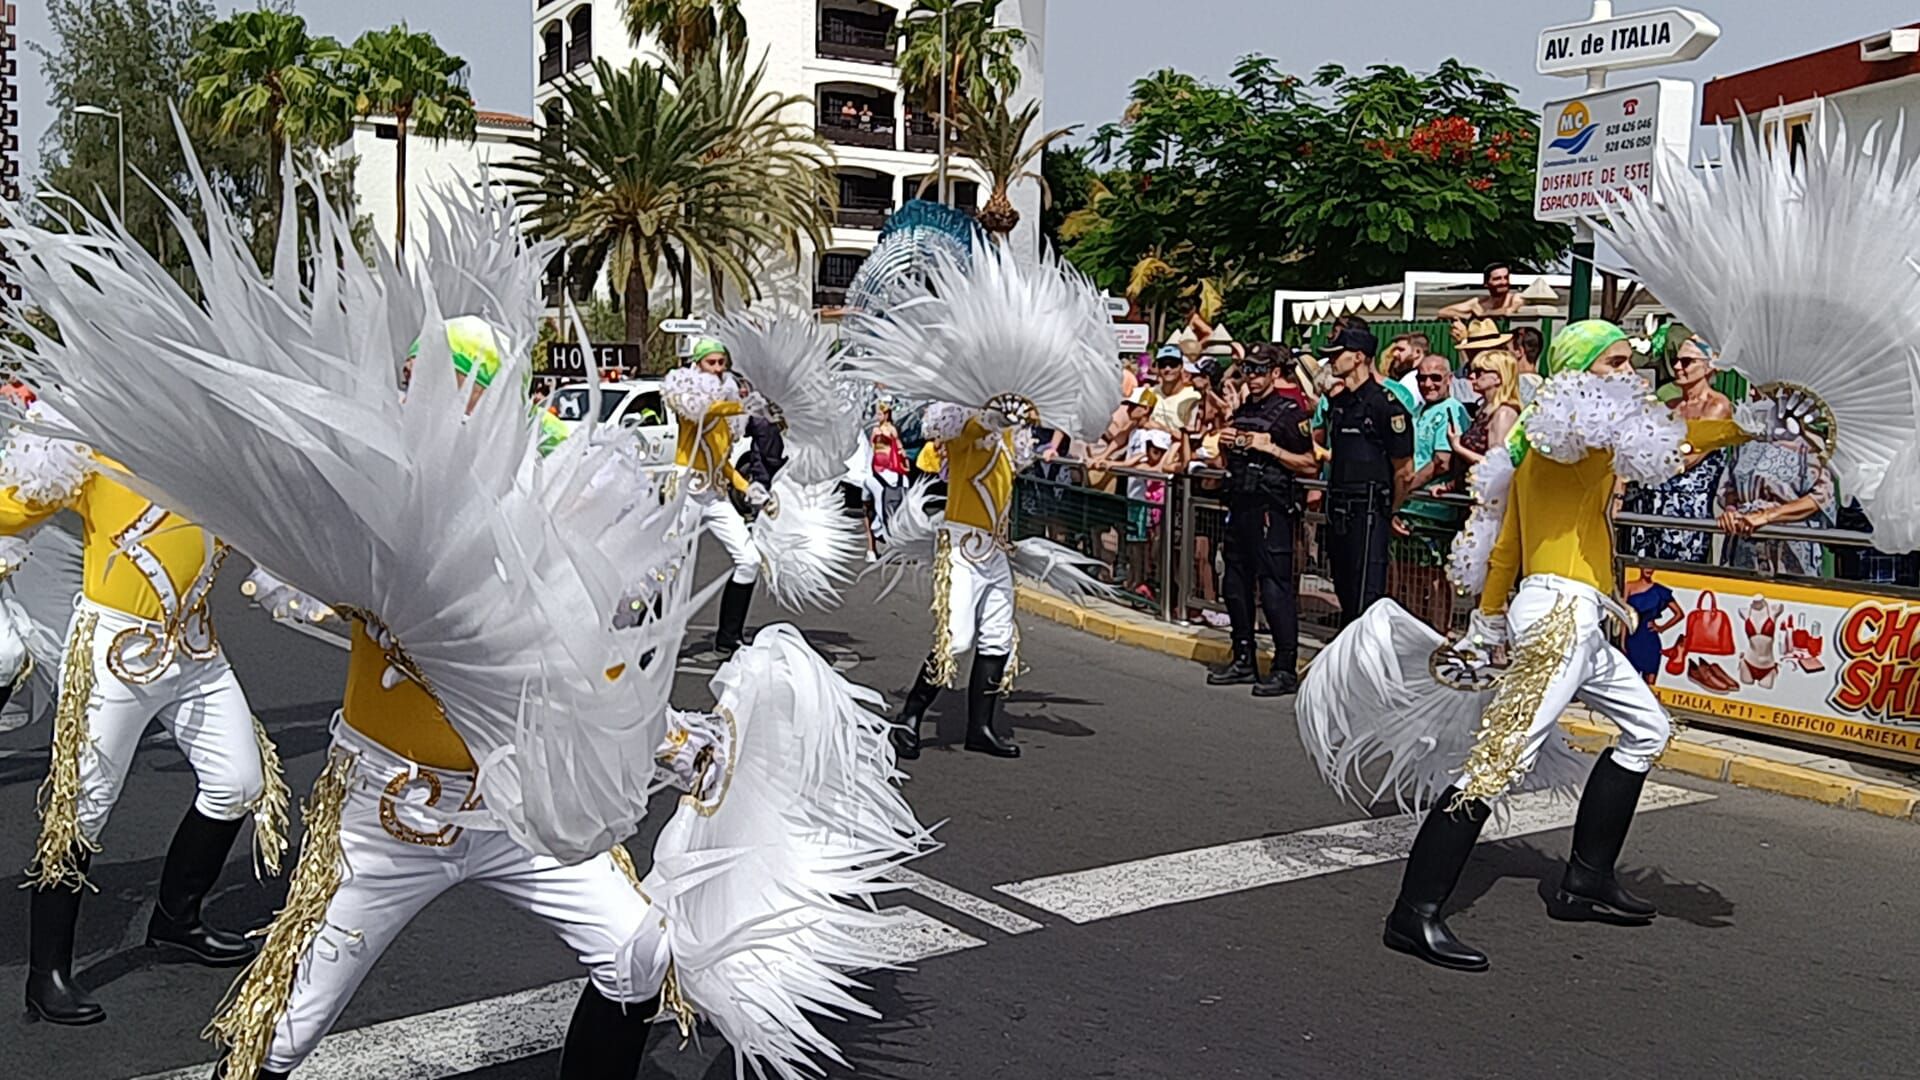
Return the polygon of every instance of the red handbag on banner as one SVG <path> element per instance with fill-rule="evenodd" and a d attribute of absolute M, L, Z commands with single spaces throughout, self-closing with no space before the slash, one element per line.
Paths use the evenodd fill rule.
<path fill-rule="evenodd" d="M 1687 651 L 1692 654 L 1718 656 L 1729 656 L 1735 653 L 1730 616 L 1719 608 L 1716 595 L 1710 591 L 1702 591 L 1699 596 L 1694 610 L 1688 615 L 1685 632 Z"/>

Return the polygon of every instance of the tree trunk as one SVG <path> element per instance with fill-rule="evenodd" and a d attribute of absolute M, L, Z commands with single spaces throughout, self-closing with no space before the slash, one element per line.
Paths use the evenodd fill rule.
<path fill-rule="evenodd" d="M 683 248 L 679 277 L 681 296 L 681 317 L 693 317 L 693 261 Z"/>
<path fill-rule="evenodd" d="M 1004 240 L 1019 223 L 1021 217 L 1004 189 L 996 189 L 978 214 L 977 220 L 982 228 L 992 234 L 996 240 Z"/>
<path fill-rule="evenodd" d="M 712 298 L 712 308 L 715 315 L 722 315 L 726 314 L 725 291 L 725 283 L 720 270 L 716 267 L 710 267 L 709 273 Z"/>
<path fill-rule="evenodd" d="M 396 255 L 403 253 L 405 248 L 407 227 L 407 168 L 408 110 L 404 107 L 396 110 L 397 141 L 396 146 L 396 236 L 395 249 Z"/>
<path fill-rule="evenodd" d="M 641 346 L 643 368 L 651 358 L 647 354 L 648 334 L 651 322 L 650 299 L 641 265 L 637 259 L 629 270 L 622 297 L 622 304 L 626 327 L 626 336 L 628 343 Z"/>

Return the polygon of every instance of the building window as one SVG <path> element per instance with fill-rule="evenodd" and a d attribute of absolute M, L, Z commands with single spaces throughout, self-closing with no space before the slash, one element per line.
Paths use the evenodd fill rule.
<path fill-rule="evenodd" d="M 817 55 L 824 58 L 891 65 L 896 60 L 896 50 L 888 41 L 896 18 L 895 10 L 871 0 L 821 0 L 818 7 Z"/>
<path fill-rule="evenodd" d="M 542 48 L 539 63 L 539 81 L 543 84 L 557 79 L 564 69 L 563 44 L 563 29 L 558 21 L 546 25 L 541 34 Z"/>
<path fill-rule="evenodd" d="M 829 252 L 823 255 L 820 260 L 813 296 L 815 306 L 823 308 L 839 308 L 846 303 L 848 289 L 866 258 L 864 253 Z"/>
<path fill-rule="evenodd" d="M 376 123 L 375 128 L 375 135 L 377 139 L 395 141 L 399 140 L 397 124 L 387 123 Z"/>
<path fill-rule="evenodd" d="M 583 6 L 572 13 L 568 19 L 571 37 L 566 54 L 566 66 L 569 71 L 591 63 L 592 57 L 592 27 L 591 8 Z"/>
<path fill-rule="evenodd" d="M 817 91 L 816 103 L 817 111 L 816 130 L 827 140 L 848 145 L 884 149 L 895 148 L 894 95 L 883 90 L 856 84 L 821 85 Z"/>
<path fill-rule="evenodd" d="M 862 171 L 845 170 L 836 174 L 838 201 L 835 223 L 841 227 L 876 230 L 881 229 L 894 209 L 893 176 Z"/>

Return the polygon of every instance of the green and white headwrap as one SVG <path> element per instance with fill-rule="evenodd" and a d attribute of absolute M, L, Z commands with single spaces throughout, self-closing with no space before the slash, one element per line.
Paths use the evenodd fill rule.
<path fill-rule="evenodd" d="M 713 338 L 702 338 L 695 341 L 690 352 L 689 365 L 696 365 L 709 356 L 719 353 L 727 352 L 726 346 L 718 340 Z"/>
<path fill-rule="evenodd" d="M 1565 372 L 1588 372 L 1601 356 L 1616 343 L 1627 340 L 1627 334 L 1613 323 L 1600 320 L 1585 320 L 1567 325 L 1554 335 L 1547 354 L 1547 369 L 1555 378 Z M 1527 422 L 1538 410 L 1538 401 L 1524 410 L 1508 436 L 1506 446 L 1516 468 L 1532 448 L 1527 435 Z"/>

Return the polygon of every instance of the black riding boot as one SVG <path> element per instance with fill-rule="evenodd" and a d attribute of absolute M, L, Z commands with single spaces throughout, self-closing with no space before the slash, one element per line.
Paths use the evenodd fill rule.
<path fill-rule="evenodd" d="M 565 1037 L 559 1071 L 560 1080 L 635 1080 L 656 1025 L 652 1021 L 660 1009 L 658 996 L 641 1004 L 623 1005 L 606 998 L 589 982 L 584 988 L 575 1008 Z"/>
<path fill-rule="evenodd" d="M 286 1072 L 274 1071 L 262 1067 L 254 1074 L 254 1080 L 289 1080 L 290 1074 Z M 224 1058 L 216 1064 L 209 1080 L 241 1080 L 230 1075 Z"/>
<path fill-rule="evenodd" d="M 1483 801 L 1471 800 L 1455 812 L 1449 810 L 1459 792 L 1451 786 L 1440 795 L 1421 826 L 1408 859 L 1399 896 L 1386 923 L 1383 939 L 1386 946 L 1442 967 L 1467 971 L 1484 971 L 1490 965 L 1485 954 L 1459 941 L 1447 926 L 1439 913 L 1449 898 L 1491 811 Z"/>
<path fill-rule="evenodd" d="M 30 891 L 30 949 L 25 998 L 28 1017 L 65 1025 L 87 1025 L 105 1020 L 105 1010 L 75 981 L 72 969 L 78 910 L 86 887 L 60 885 Z M 90 867 L 91 856 L 81 852 L 77 863 L 83 876 Z"/>
<path fill-rule="evenodd" d="M 1282 697 L 1295 694 L 1299 689 L 1298 665 L 1297 658 L 1276 655 L 1267 676 L 1256 681 L 1251 694 L 1256 697 Z"/>
<path fill-rule="evenodd" d="M 157 902 L 149 923 L 147 944 L 168 952 L 181 954 L 208 967 L 232 967 L 247 964 L 257 952 L 257 945 L 245 936 L 211 928 L 202 919 L 202 904 L 216 882 L 245 819 L 222 821 L 213 819 L 190 807 L 171 842 L 163 869 Z"/>
<path fill-rule="evenodd" d="M 1018 758 L 1021 749 L 1010 739 L 998 735 L 992 727 L 1001 697 L 1001 687 L 1010 657 L 1006 655 L 988 655 L 975 653 L 968 688 L 968 727 L 964 749 L 1002 758 Z"/>
<path fill-rule="evenodd" d="M 1259 680 L 1258 666 L 1254 648 L 1251 644 L 1236 643 L 1233 647 L 1233 658 L 1227 665 L 1210 670 L 1207 680 L 1209 685 L 1220 686 L 1252 684 Z"/>
<path fill-rule="evenodd" d="M 722 592 L 714 648 L 717 653 L 729 657 L 738 651 L 745 639 L 747 618 L 755 587 L 754 583 L 745 583 L 729 580 Z"/>
<path fill-rule="evenodd" d="M 892 734 L 898 758 L 906 760 L 917 759 L 920 755 L 920 727 L 926 712 L 942 689 L 931 675 L 932 660 L 929 660 L 921 669 L 913 687 L 909 692 Z"/>
<path fill-rule="evenodd" d="M 1615 867 L 1647 776 L 1615 764 L 1611 747 L 1601 753 L 1589 777 L 1577 813 L 1569 862 L 1551 912 L 1556 917 L 1577 920 L 1588 919 L 1640 923 L 1652 920 L 1658 914 L 1654 906 L 1626 891 L 1616 880 Z"/>

